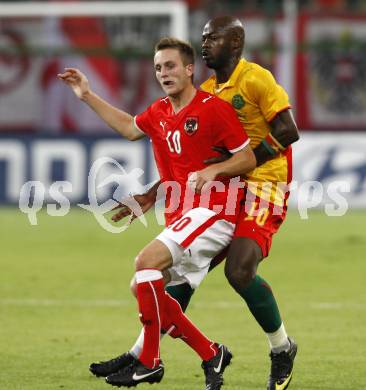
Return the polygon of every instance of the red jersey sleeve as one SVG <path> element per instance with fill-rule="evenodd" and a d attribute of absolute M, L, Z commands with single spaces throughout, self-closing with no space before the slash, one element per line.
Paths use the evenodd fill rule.
<path fill-rule="evenodd" d="M 215 146 L 223 146 L 232 153 L 237 152 L 249 144 L 249 138 L 243 126 L 239 120 L 235 111 L 228 103 L 217 98 L 215 104 L 212 117 L 213 121 L 212 126 L 213 142 Z"/>
<path fill-rule="evenodd" d="M 139 130 L 147 135 L 150 135 L 152 131 L 153 126 L 152 121 L 152 117 L 151 106 L 149 106 L 145 111 L 140 114 L 139 114 L 134 117 L 134 121 L 135 125 Z"/>

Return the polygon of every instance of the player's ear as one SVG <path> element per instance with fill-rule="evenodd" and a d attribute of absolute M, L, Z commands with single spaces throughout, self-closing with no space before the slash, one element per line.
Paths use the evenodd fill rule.
<path fill-rule="evenodd" d="M 193 75 L 194 71 L 194 64 L 188 64 L 186 67 L 187 76 L 191 77 Z"/>
<path fill-rule="evenodd" d="M 236 33 L 233 33 L 231 36 L 230 42 L 231 46 L 232 49 L 240 52 L 241 53 L 243 49 L 244 43 L 244 37 Z"/>
<path fill-rule="evenodd" d="M 238 50 L 241 45 L 241 41 L 239 37 L 235 34 L 233 34 L 230 41 L 232 49 Z"/>

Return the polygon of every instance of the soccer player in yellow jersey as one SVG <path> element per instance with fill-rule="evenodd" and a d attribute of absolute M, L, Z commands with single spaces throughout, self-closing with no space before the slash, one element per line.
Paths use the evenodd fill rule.
<path fill-rule="evenodd" d="M 216 95 L 232 104 L 250 139 L 257 161 L 257 167 L 246 176 L 245 200 L 234 238 L 230 246 L 225 265 L 225 274 L 230 284 L 245 301 L 256 320 L 267 335 L 271 349 L 270 355 L 272 364 L 267 386 L 267 390 L 283 390 L 287 388 L 292 378 L 293 363 L 297 349 L 295 342 L 288 337 L 275 299 L 268 283 L 257 274 L 257 268 L 262 259 L 268 256 L 273 234 L 278 230 L 286 215 L 288 193 L 288 185 L 291 180 L 291 144 L 299 139 L 296 123 L 293 119 L 287 94 L 275 80 L 271 73 L 257 64 L 246 61 L 242 56 L 245 37 L 244 28 L 238 19 L 231 17 L 220 17 L 209 21 L 205 26 L 202 35 L 202 56 L 207 66 L 214 70 L 215 74 L 201 85 L 201 89 Z"/>
<path fill-rule="evenodd" d="M 258 265 L 269 253 L 273 234 L 277 232 L 285 217 L 287 208 L 288 186 L 291 180 L 291 144 L 299 139 L 296 125 L 292 116 L 287 94 L 281 86 L 277 84 L 271 73 L 257 64 L 249 62 L 242 58 L 245 34 L 241 22 L 235 18 L 227 16 L 210 20 L 204 27 L 202 38 L 202 55 L 207 66 L 215 71 L 215 75 L 202 84 L 201 89 L 218 96 L 232 105 L 251 140 L 251 144 L 257 161 L 256 168 L 245 177 L 246 186 L 242 209 L 233 240 L 229 248 L 225 265 L 225 274 L 230 284 L 245 301 L 256 320 L 268 337 L 271 350 L 270 355 L 272 364 L 267 386 L 267 390 L 283 390 L 287 388 L 292 378 L 293 364 L 297 349 L 295 342 L 288 337 L 275 299 L 269 284 L 257 274 Z M 92 364 L 90 370 L 96 375 L 107 375 L 131 363 L 140 354 L 143 335 L 141 335 L 130 351 L 112 360 Z M 166 287 L 167 291 L 176 299 L 185 311 L 193 292 L 192 288 L 182 280 L 181 284 Z M 154 204 L 159 182 L 147 194 L 134 196 L 144 213 Z M 118 221 L 132 212 L 128 207 L 121 205 L 121 209 L 112 219 Z M 207 162 L 217 162 L 220 157 L 216 157 Z M 221 149 L 224 158 L 228 153 Z M 212 268 L 220 262 L 213 261 Z"/>

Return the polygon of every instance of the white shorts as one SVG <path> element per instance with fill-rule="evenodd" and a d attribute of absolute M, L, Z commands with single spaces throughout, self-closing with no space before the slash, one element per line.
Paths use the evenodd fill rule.
<path fill-rule="evenodd" d="M 186 213 L 177 221 L 170 226 L 164 229 L 156 238 L 165 244 L 169 249 L 172 255 L 173 261 L 172 267 L 168 269 L 172 278 L 168 285 L 175 285 L 188 282 L 192 288 L 197 288 L 207 274 L 211 260 L 229 245 L 232 239 L 235 228 L 234 224 L 221 218 L 214 211 L 204 208 L 195 208 Z"/>

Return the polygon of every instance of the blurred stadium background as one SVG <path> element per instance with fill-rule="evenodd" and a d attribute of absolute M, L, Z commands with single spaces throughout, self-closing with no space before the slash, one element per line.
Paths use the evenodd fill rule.
<path fill-rule="evenodd" d="M 55 76 L 66 66 L 80 67 L 87 74 L 94 89 L 107 100 L 133 114 L 139 113 L 161 93 L 152 70 L 152 49 L 158 38 L 167 34 L 175 34 L 190 40 L 196 47 L 199 55 L 202 28 L 210 17 L 220 14 L 235 14 L 243 20 L 246 31 L 245 57 L 270 69 L 289 93 L 298 125 L 302 135 L 302 142 L 295 146 L 295 181 L 315 180 L 324 184 L 324 194 L 309 202 L 323 207 L 328 201 L 327 190 L 330 182 L 344 180 L 349 183 L 349 191 L 344 194 L 350 206 L 366 207 L 365 158 L 366 134 L 366 55 L 366 1 L 318 0 L 311 1 L 277 0 L 225 1 L 193 0 L 185 2 L 102 2 L 100 7 L 90 6 L 91 2 L 79 2 L 71 6 L 67 1 L 58 6 L 56 2 L 6 2 L 0 3 L 0 198 L 0 204 L 18 204 L 20 187 L 28 180 L 41 180 L 47 190 L 54 180 L 69 180 L 74 187 L 69 199 L 74 203 L 86 199 L 86 173 L 95 158 L 105 154 L 122 161 L 127 169 L 138 166 L 145 170 L 144 182 L 149 183 L 156 177 L 148 147 L 142 142 L 132 147 L 118 138 L 96 116 L 90 109 L 77 101 L 72 94 Z M 210 74 L 198 56 L 196 75 L 197 86 Z M 296 189 L 291 199 L 292 205 L 297 203 Z M 78 13 L 73 17 L 64 16 L 69 13 Z M 99 12 L 110 15 L 95 16 Z M 86 8 L 89 16 L 83 17 Z"/>
<path fill-rule="evenodd" d="M 149 228 L 142 234 L 137 225 L 123 237 L 104 232 L 91 217 L 75 207 L 66 218 L 47 217 L 45 206 L 55 202 L 48 190 L 55 181 L 66 180 L 72 183 L 72 192 L 66 194 L 72 205 L 88 200 L 87 178 L 91 165 L 98 157 L 109 156 L 120 162 L 127 172 L 141 167 L 145 174 L 137 181 L 129 177 L 119 183 L 123 193 L 138 191 L 157 177 L 148 142 L 143 140 L 131 145 L 114 134 L 55 77 L 66 66 L 78 67 L 86 73 L 94 89 L 107 100 L 133 114 L 139 113 L 162 92 L 154 79 L 151 56 L 154 43 L 161 35 L 176 34 L 191 41 L 197 49 L 196 85 L 210 74 L 200 59 L 201 31 L 207 20 L 215 15 L 232 14 L 242 19 L 246 32 L 245 57 L 268 68 L 289 93 L 301 136 L 294 148 L 294 179 L 297 184 L 290 199 L 291 210 L 288 221 L 275 239 L 271 260 L 263 266 L 263 272 L 274 285 L 291 331 L 302 346 L 293 389 L 341 389 L 360 390 L 366 388 L 365 334 L 366 306 L 364 253 L 366 246 L 366 0 L 186 0 L 185 2 L 113 1 L 91 6 L 89 2 L 0 2 L 0 239 L 2 251 L 0 257 L 0 389 L 98 389 L 106 386 L 88 377 L 85 368 L 92 359 L 107 358 L 127 347 L 139 326 L 137 320 L 120 324 L 121 307 L 125 318 L 135 317 L 135 307 L 127 286 L 133 271 L 131 260 L 143 243 L 154 237 L 158 229 L 151 216 Z M 216 272 L 197 295 L 190 314 L 212 335 L 235 346 L 239 362 L 233 369 L 234 380 L 228 382 L 227 389 L 262 389 L 267 375 L 266 344 L 258 329 L 246 313 L 235 327 L 241 302 L 228 288 L 222 273 Z M 191 367 L 197 377 L 201 375 L 197 361 L 187 361 L 192 355 L 185 349 L 168 344 L 172 371 L 179 377 L 169 377 L 161 389 L 196 389 L 200 380 L 182 371 L 182 367 Z M 28 180 L 37 180 L 44 184 L 45 196 L 38 226 L 32 226 L 18 208 L 20 189 Z M 98 192 L 100 201 L 108 199 L 117 186 L 112 182 Z M 100 180 L 121 171 L 107 164 L 100 175 Z M 315 208 L 308 221 L 300 219 L 307 208 Z M 224 316 L 218 318 L 214 300 L 218 301 Z M 201 314 L 207 310 L 214 322 Z"/>

